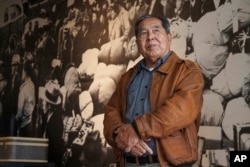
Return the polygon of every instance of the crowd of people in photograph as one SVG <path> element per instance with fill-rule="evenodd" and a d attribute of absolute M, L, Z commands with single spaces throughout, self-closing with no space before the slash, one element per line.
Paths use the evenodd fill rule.
<path fill-rule="evenodd" d="M 230 26 L 225 28 L 220 32 L 215 32 L 216 27 L 210 29 L 206 23 L 219 18 L 218 13 L 225 11 L 232 12 L 226 6 L 232 5 L 230 0 L 213 1 L 209 0 L 92 0 L 75 0 L 73 5 L 62 11 L 56 5 L 50 12 L 42 8 L 37 15 L 31 17 L 27 16 L 22 37 L 22 41 L 18 41 L 15 35 L 11 35 L 9 39 L 9 45 L 4 55 L 0 55 L 0 136 L 17 136 L 49 138 L 49 161 L 56 162 L 57 166 L 113 166 L 114 160 L 112 151 L 105 141 L 102 133 L 103 125 L 103 108 L 113 93 L 121 75 L 141 58 L 135 45 L 135 39 L 133 29 L 135 19 L 145 14 L 149 14 L 167 17 L 171 23 L 179 26 L 185 23 L 187 33 L 182 39 L 185 43 L 182 56 L 196 61 L 202 69 L 206 83 L 204 97 L 203 117 L 202 124 L 212 126 L 221 126 L 227 103 L 237 98 L 242 98 L 247 105 L 249 110 L 250 75 L 249 70 L 237 72 L 235 65 L 230 65 L 230 58 L 234 63 L 236 57 L 242 57 L 238 61 L 243 67 L 239 70 L 244 70 L 249 67 L 249 49 L 245 46 L 249 46 L 250 32 L 249 28 L 250 18 L 246 18 L 235 33 L 232 33 L 232 24 L 229 20 Z M 228 69 L 233 68 L 234 77 L 238 77 L 239 85 L 229 77 L 223 80 L 224 73 L 228 73 Z M 211 112 L 210 99 L 217 100 L 215 104 L 222 106 L 217 114 L 218 108 Z M 222 47 L 209 50 L 204 44 L 208 43 Z M 178 34 L 183 31 L 173 32 L 173 42 L 179 39 Z M 229 132 L 225 134 L 232 141 L 232 126 Z M 236 92 L 232 92 L 230 84 L 238 86 Z M 239 44 L 244 37 L 244 43 Z M 226 129 L 229 124 L 228 121 L 225 125 Z M 217 23 L 212 22 L 211 27 Z M 172 27 L 172 31 L 178 30 Z M 249 118 L 244 122 L 250 122 Z M 225 89 L 225 85 L 230 87 Z"/>

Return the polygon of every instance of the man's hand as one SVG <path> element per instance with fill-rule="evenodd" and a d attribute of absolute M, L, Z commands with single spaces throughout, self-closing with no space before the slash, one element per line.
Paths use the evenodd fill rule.
<path fill-rule="evenodd" d="M 125 124 L 123 125 L 117 129 L 114 133 L 118 134 L 117 135 L 115 139 L 115 141 L 117 145 L 117 147 L 125 151 L 126 152 L 130 152 L 131 148 L 137 144 L 139 140 L 140 140 L 138 135 L 136 133 L 131 124 Z"/>
<path fill-rule="evenodd" d="M 115 141 L 117 145 L 117 147 L 125 151 L 125 152 L 129 152 L 136 156 L 139 156 L 144 154 L 148 152 L 150 154 L 154 153 L 153 152 L 143 140 L 141 140 L 133 128 L 131 124 L 124 124 L 115 131 L 115 132 L 117 135 L 115 139 Z"/>
<path fill-rule="evenodd" d="M 139 141 L 135 146 L 131 148 L 130 153 L 134 155 L 135 156 L 141 156 L 145 154 L 146 153 L 153 154 L 153 152 L 149 146 L 142 140 L 139 140 Z"/>

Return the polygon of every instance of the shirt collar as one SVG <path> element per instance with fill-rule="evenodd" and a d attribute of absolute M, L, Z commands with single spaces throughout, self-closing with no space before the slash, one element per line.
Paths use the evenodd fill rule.
<path fill-rule="evenodd" d="M 171 54 L 172 52 L 173 51 L 169 51 L 168 53 L 157 61 L 157 64 L 155 68 L 153 69 L 156 69 L 162 65 L 168 58 Z M 149 70 L 146 66 L 145 60 L 144 59 L 140 61 L 139 66 L 138 72 L 139 70 L 139 72 L 144 69 L 144 70 L 151 71 L 155 71 L 153 70 Z"/>

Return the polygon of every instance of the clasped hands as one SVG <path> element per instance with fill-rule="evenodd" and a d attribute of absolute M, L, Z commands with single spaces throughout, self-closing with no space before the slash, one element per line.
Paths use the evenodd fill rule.
<path fill-rule="evenodd" d="M 148 147 L 148 146 L 144 140 L 140 139 L 138 135 L 133 128 L 131 124 L 125 124 L 123 125 L 114 131 L 115 135 L 116 133 L 115 142 L 117 146 L 117 147 L 124 151 L 128 153 L 128 152 L 135 156 L 141 156 L 146 153 L 153 154 L 153 153 L 150 147 Z M 150 140 L 149 138 L 148 140 Z"/>

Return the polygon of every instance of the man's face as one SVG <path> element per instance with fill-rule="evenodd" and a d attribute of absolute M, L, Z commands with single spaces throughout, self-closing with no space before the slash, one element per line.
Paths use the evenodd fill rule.
<path fill-rule="evenodd" d="M 113 10 L 115 9 L 111 9 L 110 12 L 110 16 L 113 21 L 116 17 L 117 15 L 117 13 Z"/>
<path fill-rule="evenodd" d="M 82 32 L 85 32 L 87 30 L 87 26 L 84 24 L 83 23 L 81 30 L 82 28 Z"/>
<path fill-rule="evenodd" d="M 94 24 L 97 20 L 97 15 L 98 14 L 94 13 L 92 15 L 92 21 Z"/>
<path fill-rule="evenodd" d="M 170 49 L 171 41 L 171 35 L 164 30 L 166 29 L 163 28 L 160 20 L 156 18 L 148 18 L 144 20 L 139 24 L 139 29 L 137 37 L 137 41 L 138 48 L 141 53 L 145 59 L 146 61 L 147 66 L 152 67 L 156 65 L 157 60 L 161 58 L 167 54 Z"/>
<path fill-rule="evenodd" d="M 125 9 L 128 10 L 132 7 L 132 3 L 128 1 L 125 3 Z"/>

